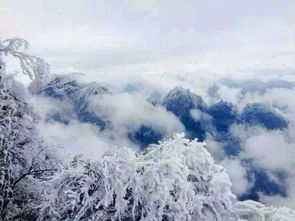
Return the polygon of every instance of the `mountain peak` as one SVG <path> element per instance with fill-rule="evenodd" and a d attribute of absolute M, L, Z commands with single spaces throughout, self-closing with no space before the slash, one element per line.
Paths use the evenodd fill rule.
<path fill-rule="evenodd" d="M 199 96 L 193 93 L 188 89 L 186 89 L 181 86 L 177 86 L 170 91 L 164 99 L 162 103 L 166 108 L 174 113 L 178 116 L 184 114 L 180 112 L 184 112 L 182 111 L 186 112 L 191 110 L 192 109 L 200 109 L 201 111 L 205 110 L 206 106 L 206 105 L 201 96 Z M 181 111 L 177 111 L 177 109 Z"/>

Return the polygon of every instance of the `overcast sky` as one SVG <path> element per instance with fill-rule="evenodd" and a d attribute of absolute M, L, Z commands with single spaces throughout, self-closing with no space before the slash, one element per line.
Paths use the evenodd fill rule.
<path fill-rule="evenodd" d="M 248 58 L 252 56 L 288 56 L 285 60 L 279 59 L 278 65 L 291 65 L 295 52 L 295 0 L 289 0 L 185 0 L 0 0 L 0 37 L 4 38 L 17 36 L 27 39 L 32 45 L 32 52 L 43 57 L 57 70 L 90 72 L 98 68 L 162 60 L 173 57 L 180 57 L 184 55 L 202 55 L 210 53 L 228 52 L 234 57 L 247 55 Z"/>

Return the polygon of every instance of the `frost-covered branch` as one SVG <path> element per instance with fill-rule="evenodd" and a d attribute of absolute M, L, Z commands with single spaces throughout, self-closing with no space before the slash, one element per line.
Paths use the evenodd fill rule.
<path fill-rule="evenodd" d="M 42 59 L 35 56 L 30 55 L 24 52 L 28 49 L 29 45 L 29 44 L 26 40 L 18 38 L 10 38 L 12 39 L 8 39 L 1 41 L 0 42 L 0 57 L 2 53 L 3 54 L 7 56 L 7 55 L 11 55 L 18 59 L 23 72 L 26 75 L 33 79 L 39 80 L 48 75 L 49 71 L 49 65 Z"/>
<path fill-rule="evenodd" d="M 204 147 L 203 143 L 187 140 L 181 135 L 177 135 L 172 139 L 167 140 L 157 145 L 152 146 L 144 153 L 136 153 L 128 148 L 118 148 L 115 153 L 106 155 L 100 163 L 83 162 L 59 175 L 54 180 L 53 188 L 47 198 L 48 202 L 39 220 L 124 220 L 198 220 L 235 221 L 242 220 L 246 217 L 242 210 L 238 208 L 237 200 L 230 190 L 231 183 L 224 168 L 215 164 L 213 159 Z M 252 211 L 246 216 L 251 218 Z M 272 219 L 263 219 L 259 216 L 262 220 L 274 220 Z"/>

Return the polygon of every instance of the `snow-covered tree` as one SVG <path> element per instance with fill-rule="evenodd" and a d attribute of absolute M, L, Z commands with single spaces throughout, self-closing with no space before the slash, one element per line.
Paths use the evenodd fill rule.
<path fill-rule="evenodd" d="M 275 208 L 267 208 L 260 204 L 251 201 L 239 202 L 230 190 L 231 183 L 225 169 L 216 164 L 201 142 L 187 140 L 180 134 L 171 139 L 162 142 L 158 145 L 152 145 L 145 153 L 137 153 L 128 148 L 118 148 L 115 153 L 106 154 L 101 162 L 92 163 L 83 161 L 76 161 L 71 168 L 56 176 L 53 182 L 51 193 L 47 198 L 47 206 L 38 220 L 73 220 L 77 221 L 84 220 L 146 220 L 150 221 L 163 220 L 229 221 L 250 220 L 272 221 L 276 220 L 285 221 L 290 221 L 295 219 L 294 211 Z"/>
<path fill-rule="evenodd" d="M 47 73 L 48 68 L 46 64 L 43 60 L 25 53 L 21 51 L 21 48 L 27 48 L 28 44 L 25 40 L 15 38 L 2 41 L 0 41 L 0 136 L 0 220 L 35 220 L 38 215 L 38 207 L 40 207 L 42 187 L 42 181 L 47 180 L 57 168 L 57 164 L 49 150 L 43 147 L 36 128 L 38 118 L 33 111 L 32 107 L 26 102 L 24 94 L 26 94 L 24 88 L 7 75 L 5 71 L 5 63 L 2 56 L 10 54 L 19 59 L 24 74 L 36 79 L 41 80 L 43 75 Z"/>
<path fill-rule="evenodd" d="M 295 220 L 295 211 L 290 209 L 286 207 L 278 207 L 270 206 L 268 207 L 258 202 L 248 200 L 246 201 L 236 202 L 235 207 L 236 211 L 238 212 L 240 217 L 244 220 L 255 221 L 291 221 Z"/>
<path fill-rule="evenodd" d="M 30 206 L 34 206 L 34 201 L 40 196 L 35 196 L 38 185 L 37 183 L 43 180 L 47 180 L 49 176 L 56 170 L 56 163 L 53 164 L 53 159 L 48 150 L 43 147 L 37 133 L 36 128 L 37 118 L 29 104 L 19 99 L 12 90 L 7 88 L 4 82 L 0 81 L 0 208 L 2 220 L 8 220 L 21 214 L 26 213 Z M 30 193 L 28 188 L 32 187 L 34 185 L 34 189 Z M 25 220 L 23 216 L 21 220 Z"/>

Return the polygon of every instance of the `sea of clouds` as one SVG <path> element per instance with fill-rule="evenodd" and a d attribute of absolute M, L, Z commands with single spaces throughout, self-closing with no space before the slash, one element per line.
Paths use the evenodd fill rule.
<path fill-rule="evenodd" d="M 232 103 L 235 110 L 240 113 L 247 104 L 262 103 L 269 105 L 288 121 L 288 128 L 271 130 L 259 125 L 247 125 L 235 123 L 230 128 L 230 132 L 239 139 L 241 151 L 234 155 L 227 154 L 220 143 L 208 133 L 206 137 L 207 148 L 211 153 L 216 161 L 226 168 L 233 183 L 232 190 L 239 196 L 243 196 L 247 191 L 255 186 L 260 201 L 268 204 L 288 206 L 294 208 L 295 202 L 295 169 L 295 135 L 294 131 L 295 123 L 295 89 L 292 85 L 295 81 L 294 69 L 290 67 L 249 69 L 239 70 L 235 73 L 216 72 L 214 67 L 210 70 L 198 65 L 197 59 L 189 57 L 176 60 L 170 60 L 163 62 L 155 62 L 138 65 L 130 65 L 117 68 L 110 68 L 99 70 L 97 75 L 77 75 L 80 81 L 86 83 L 93 81 L 108 88 L 112 92 L 101 96 L 89 96 L 89 108 L 98 115 L 107 120 L 112 126 L 105 130 L 101 130 L 97 125 L 83 122 L 71 115 L 71 105 L 65 101 L 61 101 L 44 96 L 36 95 L 31 100 L 42 119 L 39 127 L 44 133 L 45 142 L 49 145 L 60 146 L 61 151 L 71 155 L 82 154 L 94 160 L 100 158 L 106 151 L 110 151 L 115 145 L 121 145 L 140 150 L 140 146 L 129 139 L 128 132 L 136 130 L 142 125 L 146 125 L 166 135 L 163 137 L 171 137 L 173 133 L 184 131 L 184 126 L 177 117 L 162 106 L 158 105 L 174 87 L 181 86 L 202 97 L 207 104 L 211 105 L 221 100 Z M 52 112 L 65 112 L 69 121 L 65 123 L 47 118 Z M 272 85 L 267 83 L 274 79 L 290 83 L 289 85 Z M 192 110 L 191 115 L 195 118 L 200 118 L 199 110 Z M 251 166 L 256 174 L 247 172 Z M 266 175 L 267 181 L 262 181 Z M 228 84 L 234 80 L 235 84 Z M 255 179 L 261 179 L 258 183 Z M 251 163 L 247 164 L 250 159 Z"/>

